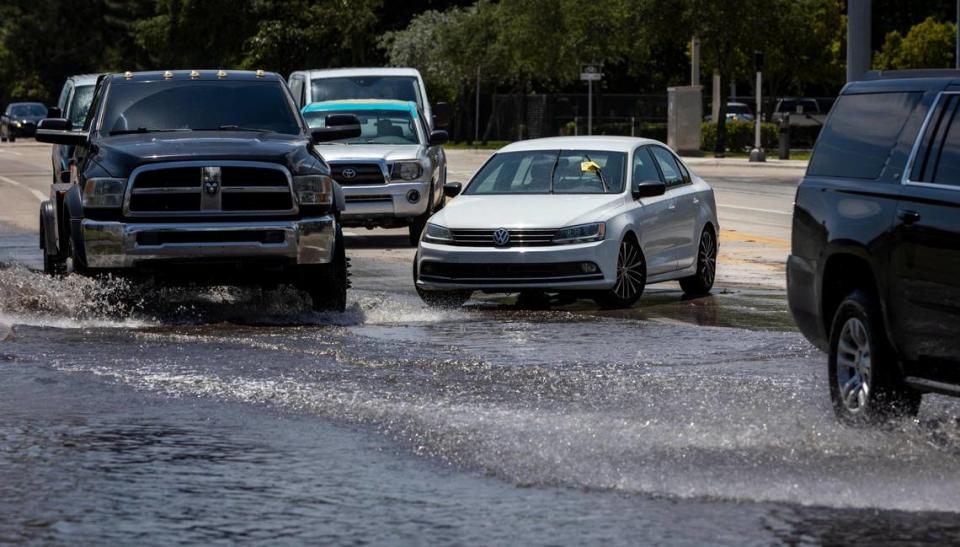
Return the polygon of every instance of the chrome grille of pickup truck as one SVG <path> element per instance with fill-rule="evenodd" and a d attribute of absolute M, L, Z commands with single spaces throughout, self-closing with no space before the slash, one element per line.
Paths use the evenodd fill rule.
<path fill-rule="evenodd" d="M 283 213 L 295 213 L 297 209 L 287 172 L 282 166 L 262 163 L 234 162 L 217 165 L 206 165 L 202 162 L 183 162 L 179 163 L 146 165 L 134 171 L 129 188 L 124 212 L 131 216 L 224 215 L 237 215 L 246 216 Z"/>
<path fill-rule="evenodd" d="M 536 246 L 544 246 L 553 245 L 552 241 L 556 231 L 555 229 L 509 229 L 509 240 L 505 247 Z M 493 241 L 494 229 L 451 229 L 452 245 L 459 246 L 490 247 L 496 246 Z"/>
<path fill-rule="evenodd" d="M 363 185 L 386 184 L 387 181 L 379 164 L 375 163 L 330 163 L 333 178 L 342 186 Z"/>

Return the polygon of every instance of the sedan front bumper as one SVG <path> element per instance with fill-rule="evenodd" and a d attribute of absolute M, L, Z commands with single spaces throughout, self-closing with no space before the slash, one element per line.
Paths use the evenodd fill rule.
<path fill-rule="evenodd" d="M 336 220 L 331 214 L 320 217 L 286 221 L 248 222 L 130 223 L 84 219 L 80 222 L 87 266 L 91 268 L 116 269 L 136 267 L 138 262 L 151 261 L 181 261 L 195 259 L 285 259 L 296 264 L 325 264 L 331 262 L 336 238 Z"/>
<path fill-rule="evenodd" d="M 468 247 L 421 242 L 417 258 L 417 286 L 427 290 L 468 289 L 510 292 L 523 289 L 596 290 L 608 289 L 615 284 L 618 243 L 614 239 L 588 243 L 534 247 Z M 590 263 L 597 267 L 592 270 Z"/>

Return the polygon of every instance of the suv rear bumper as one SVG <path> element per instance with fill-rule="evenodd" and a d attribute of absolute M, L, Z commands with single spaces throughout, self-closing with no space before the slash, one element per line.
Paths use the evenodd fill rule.
<path fill-rule="evenodd" d="M 828 351 L 828 341 L 824 326 L 824 322 L 821 318 L 821 310 L 819 288 L 817 282 L 817 265 L 815 261 L 793 255 L 789 255 L 786 266 L 788 303 L 790 310 L 801 333 L 812 343 L 823 351 Z"/>
<path fill-rule="evenodd" d="M 326 216 L 287 221 L 249 222 L 132 223 L 85 219 L 80 223 L 87 266 L 91 268 L 104 269 L 134 268 L 140 261 L 180 261 L 194 259 L 231 259 L 264 258 L 287 259 L 296 264 L 325 264 L 331 262 L 336 239 L 336 220 L 331 214 Z"/>

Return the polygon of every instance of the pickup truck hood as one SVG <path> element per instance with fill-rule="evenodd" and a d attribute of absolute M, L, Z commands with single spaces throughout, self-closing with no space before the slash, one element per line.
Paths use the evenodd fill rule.
<path fill-rule="evenodd" d="M 424 147 L 417 145 L 345 144 L 322 144 L 314 146 L 318 153 L 327 161 L 331 162 L 357 160 L 367 161 L 372 160 L 379 160 L 394 161 L 420 159 Z"/>
<path fill-rule="evenodd" d="M 98 142 L 97 162 L 112 175 L 120 177 L 127 176 L 137 166 L 150 163 L 177 161 L 208 160 L 240 160 L 279 163 L 293 169 L 301 157 L 306 154 L 308 141 L 305 137 L 247 132 L 216 131 L 206 132 L 178 131 L 179 132 L 135 134 L 107 137 Z"/>
<path fill-rule="evenodd" d="M 538 228 L 558 228 L 583 223 L 605 220 L 612 210 L 623 205 L 625 201 L 624 195 L 597 194 L 553 195 L 463 195 L 450 200 L 441 212 L 431 218 L 430 222 L 453 229 Z"/>

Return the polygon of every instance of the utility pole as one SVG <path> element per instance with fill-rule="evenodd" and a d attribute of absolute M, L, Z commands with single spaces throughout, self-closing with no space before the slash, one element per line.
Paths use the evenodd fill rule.
<path fill-rule="evenodd" d="M 860 80 L 871 67 L 871 14 L 872 0 L 848 0 L 847 45 L 847 82 Z"/>
<path fill-rule="evenodd" d="M 696 86 L 700 85 L 700 41 L 697 36 L 693 36 L 691 42 L 691 85 Z M 960 5 L 960 0 L 958 0 L 958 5 Z"/>
<path fill-rule="evenodd" d="M 763 53 L 759 51 L 754 51 L 754 61 L 756 72 L 756 88 L 755 92 L 756 98 L 755 125 L 755 145 L 750 153 L 749 162 L 765 162 L 765 155 L 762 146 L 761 132 L 762 114 L 762 77 Z"/>
<path fill-rule="evenodd" d="M 594 64 L 581 65 L 581 71 L 580 80 L 588 82 L 588 102 L 587 125 L 587 135 L 592 135 L 593 101 L 593 96 L 592 86 L 594 81 L 600 81 L 602 78 L 602 64 Z"/>
<path fill-rule="evenodd" d="M 475 134 L 474 141 L 476 147 L 476 143 L 479 143 L 479 134 L 480 112 L 480 68 L 478 65 L 476 76 L 476 86 L 475 109 Z"/>

